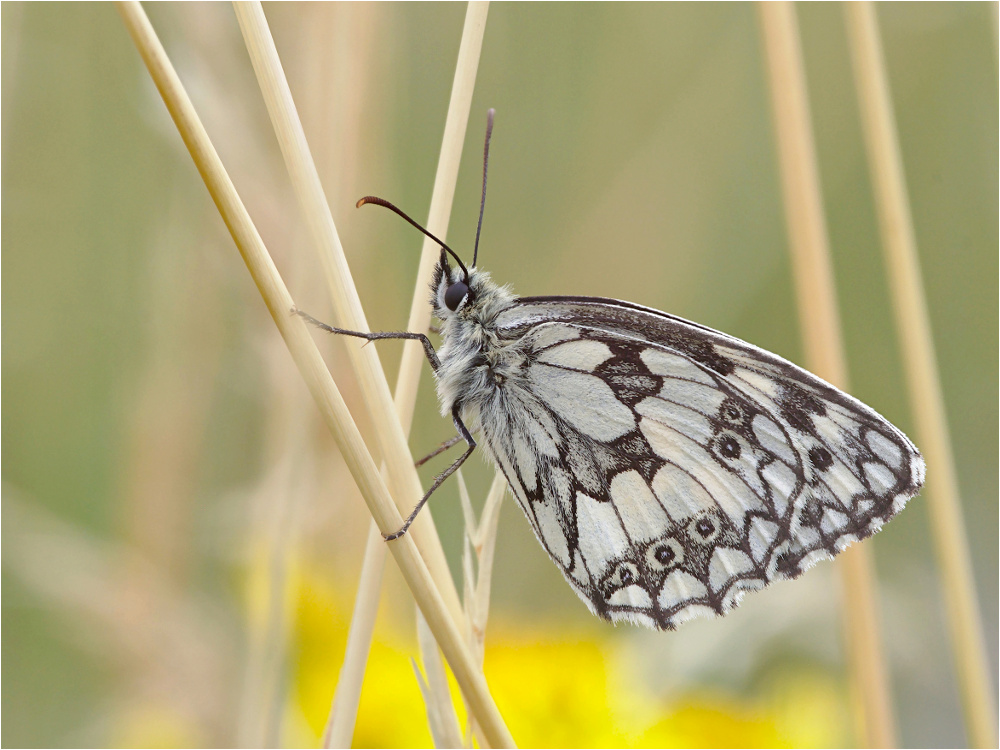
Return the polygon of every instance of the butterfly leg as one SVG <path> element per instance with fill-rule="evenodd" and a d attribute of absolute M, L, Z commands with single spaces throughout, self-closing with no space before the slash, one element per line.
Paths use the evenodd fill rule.
<path fill-rule="evenodd" d="M 404 535 L 421 509 L 436 489 L 466 461 L 476 447 L 476 443 L 471 434 L 462 421 L 459 415 L 459 406 L 457 403 L 452 410 L 453 421 L 460 434 L 447 441 L 429 455 L 414 464 L 418 466 L 464 439 L 469 446 L 465 452 L 437 477 L 398 531 L 383 537 L 388 542 Z M 294 308 L 290 311 L 326 332 L 362 338 L 371 341 L 386 339 L 402 339 L 417 340 L 421 342 L 428 360 L 436 372 L 440 366 L 440 361 L 429 339 L 425 334 L 408 332 L 387 332 L 369 333 L 346 330 L 330 326 L 316 319 L 307 313 Z"/>
<path fill-rule="evenodd" d="M 417 467 L 421 466 L 431 459 L 444 452 L 452 447 L 459 442 L 464 439 L 464 435 L 458 434 L 445 441 L 430 453 L 422 458 L 416 461 L 414 465 Z"/>
<path fill-rule="evenodd" d="M 447 468 L 436 477 L 431 486 L 421 499 L 398 531 L 388 535 L 383 535 L 386 541 L 391 541 L 404 535 L 419 512 L 436 489 L 466 461 L 476 447 L 476 443 L 471 434 L 464 424 L 459 415 L 459 404 L 454 404 L 452 411 L 453 421 L 460 434 L 460 438 L 464 439 L 468 445 L 467 450 Z"/>
<path fill-rule="evenodd" d="M 301 317 L 321 329 L 327 332 L 361 338 L 371 341 L 387 339 L 401 339 L 416 340 L 421 342 L 426 356 L 435 372 L 439 369 L 440 363 L 435 350 L 427 336 L 423 333 L 401 332 L 381 332 L 369 333 L 346 330 L 330 326 L 314 318 L 309 314 L 293 307 L 292 313 Z"/>

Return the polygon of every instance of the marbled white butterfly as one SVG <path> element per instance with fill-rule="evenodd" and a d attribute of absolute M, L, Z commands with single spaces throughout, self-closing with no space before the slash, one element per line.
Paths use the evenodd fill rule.
<path fill-rule="evenodd" d="M 464 439 L 468 449 L 437 478 L 394 539 L 403 534 L 430 494 L 480 446 L 501 470 L 542 546 L 590 609 L 604 618 L 668 630 L 694 616 L 724 614 L 746 593 L 776 580 L 794 578 L 815 563 L 878 531 L 921 487 L 926 469 L 920 454 L 906 436 L 872 409 L 788 361 L 735 338 L 665 313 L 618 300 L 581 297 L 517 297 L 476 267 L 493 113 L 490 109 L 484 153 L 483 197 L 472 265 L 466 268 L 456 253 L 389 202 L 370 197 L 359 200 L 391 208 L 442 247 L 433 282 L 431 305 L 441 324 L 442 345 L 436 352 L 424 333 L 355 333 L 313 322 L 331 332 L 369 339 L 404 338 L 420 340 L 435 373 L 442 414 L 451 417 L 459 434 L 431 456 Z"/>

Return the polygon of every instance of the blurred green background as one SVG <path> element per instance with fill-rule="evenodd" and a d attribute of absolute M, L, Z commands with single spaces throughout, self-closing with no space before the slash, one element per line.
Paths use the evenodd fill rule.
<path fill-rule="evenodd" d="M 368 522 L 364 507 L 113 6 L 108 4 L 2 4 L 2 204 L 3 746 L 316 743 L 337 678 Z M 508 4 L 491 7 L 448 243 L 470 253 L 478 207 L 485 109 L 497 108 L 480 264 L 521 294 L 577 294 L 622 298 L 697 320 L 799 361 L 801 356 L 757 11 L 746 4 Z M 533 745 L 837 745 L 857 743 L 843 673 L 837 583 L 831 563 L 751 597 L 725 619 L 691 622 L 669 634 L 606 625 L 590 616 L 535 541 L 521 513 L 508 500 L 502 512 L 485 670 L 516 739 Z M 878 6 L 915 225 L 996 690 L 998 613 L 998 196 L 997 5 L 929 2 Z M 422 237 L 389 213 L 352 208 L 358 196 L 374 193 L 426 218 L 465 9 L 463 4 L 378 4 L 265 6 L 373 330 L 404 327 Z M 840 6 L 805 3 L 798 10 L 853 393 L 913 434 L 889 300 Z M 298 305 L 327 320 L 330 309 L 230 5 L 152 4 L 147 10 Z M 924 500 L 918 498 L 873 541 L 901 742 L 909 747 L 965 744 Z M 427 744 L 430 735 L 408 659 L 415 651 L 411 600 L 390 561 L 355 744 Z M 411 445 L 421 455 L 450 434 L 424 372 Z M 461 515 L 454 482 L 430 503 L 453 569 L 460 572 Z M 268 636 L 262 623 L 269 567 L 283 560 L 287 575 L 283 624 Z M 339 340 L 321 339 L 322 349 L 365 434 L 371 435 Z M 466 472 L 474 495 L 483 497 L 493 472 L 479 460 Z M 400 346 L 385 342 L 379 349 L 393 384 Z"/>

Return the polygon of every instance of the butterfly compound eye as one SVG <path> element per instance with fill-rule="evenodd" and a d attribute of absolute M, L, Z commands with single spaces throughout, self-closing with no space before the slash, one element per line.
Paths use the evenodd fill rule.
<path fill-rule="evenodd" d="M 465 282 L 457 282 L 448 286 L 444 297 L 444 301 L 449 310 L 455 311 L 469 292 L 469 288 Z"/>

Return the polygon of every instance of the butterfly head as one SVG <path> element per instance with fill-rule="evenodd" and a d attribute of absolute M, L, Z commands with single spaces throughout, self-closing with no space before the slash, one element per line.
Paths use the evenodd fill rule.
<path fill-rule="evenodd" d="M 432 284 L 432 306 L 437 317 L 444 320 L 470 306 L 475 299 L 478 288 L 478 274 L 475 268 L 453 267 L 448 262 L 447 253 L 442 249 L 440 258 L 436 266 Z"/>
<path fill-rule="evenodd" d="M 457 266 L 450 263 L 448 255 L 443 250 L 436 266 L 431 286 L 431 304 L 434 315 L 445 323 L 445 330 L 450 322 L 489 325 L 497 315 L 512 304 L 516 297 L 506 287 L 497 285 L 491 278 L 489 273 L 474 266 Z"/>

